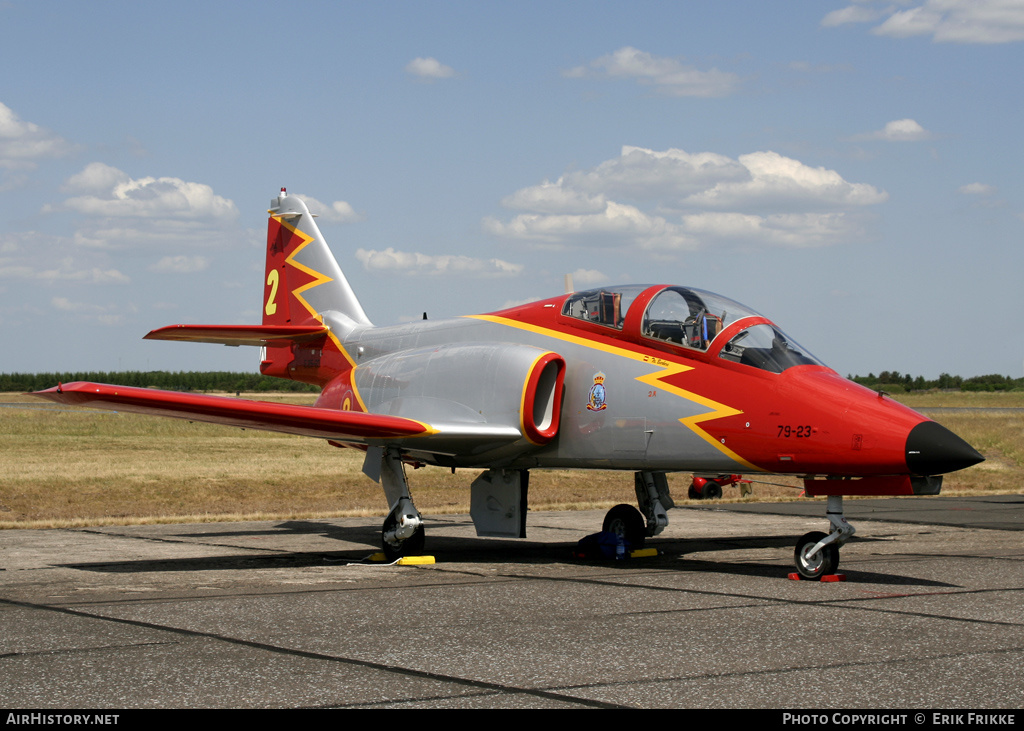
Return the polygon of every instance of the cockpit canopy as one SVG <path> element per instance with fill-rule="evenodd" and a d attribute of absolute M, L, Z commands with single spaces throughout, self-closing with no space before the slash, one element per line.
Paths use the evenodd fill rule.
<path fill-rule="evenodd" d="M 635 336 L 640 340 L 662 341 L 689 351 L 717 353 L 719 358 L 776 373 L 796 365 L 824 365 L 799 346 L 767 319 L 742 304 L 713 293 L 693 288 L 674 286 L 663 287 L 649 299 L 640 318 L 637 333 L 625 332 L 627 317 L 635 300 L 650 289 L 650 285 L 628 285 L 600 288 L 574 293 L 565 300 L 562 315 L 593 323 Z M 728 328 L 729 340 L 719 347 L 716 340 Z M 635 327 L 636 319 L 630 317 L 631 327 Z M 749 324 L 743 328 L 743 321 L 749 319 Z"/>

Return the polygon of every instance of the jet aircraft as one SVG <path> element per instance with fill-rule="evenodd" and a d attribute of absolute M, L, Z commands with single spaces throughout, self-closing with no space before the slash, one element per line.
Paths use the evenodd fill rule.
<path fill-rule="evenodd" d="M 680 471 L 739 479 L 737 472 L 802 476 L 807 496 L 825 496 L 829 531 L 807 533 L 795 546 L 795 562 L 800 576 L 814 580 L 837 571 L 840 548 L 855 532 L 842 513 L 844 495 L 933 495 L 939 493 L 943 474 L 981 462 L 984 457 L 952 432 L 899 403 L 841 377 L 792 340 L 773 321 L 731 299 L 695 288 L 662 284 L 613 286 L 573 292 L 487 314 L 378 327 L 371 324 L 303 201 L 282 189 L 270 206 L 261 325 L 176 325 L 151 331 L 145 338 L 259 346 L 262 374 L 314 384 L 322 389 L 313 407 L 80 382 L 63 384 L 36 394 L 55 401 L 309 436 L 365 451 L 363 472 L 381 484 L 390 510 L 382 529 L 382 546 L 390 558 L 423 552 L 425 527 L 408 488 L 406 464 L 483 469 L 471 485 L 471 515 L 479 535 L 525 537 L 529 472 L 534 469 L 596 468 L 632 471 L 639 508 L 622 504 L 609 511 L 603 525 L 635 547 L 664 530 L 673 503 L 665 474 Z"/>

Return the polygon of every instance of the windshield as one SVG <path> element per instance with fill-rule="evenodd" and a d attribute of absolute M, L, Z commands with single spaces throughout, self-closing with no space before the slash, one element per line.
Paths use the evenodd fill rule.
<path fill-rule="evenodd" d="M 736 320 L 757 315 L 754 311 L 734 301 L 706 291 L 681 287 L 670 287 L 663 290 L 652 299 L 643 318 L 642 333 L 645 337 L 668 341 L 698 350 L 706 350 L 723 329 Z"/>
<path fill-rule="evenodd" d="M 798 365 L 824 365 L 820 361 L 786 336 L 774 326 L 767 324 L 757 324 L 738 333 L 723 347 L 719 357 L 735 362 L 776 373 L 780 373 L 790 367 Z"/>

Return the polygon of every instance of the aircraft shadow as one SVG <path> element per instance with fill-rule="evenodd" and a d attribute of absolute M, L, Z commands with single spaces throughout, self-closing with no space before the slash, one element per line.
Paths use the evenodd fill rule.
<path fill-rule="evenodd" d="M 379 549 L 380 529 L 372 524 L 361 526 L 340 526 L 331 523 L 312 521 L 285 521 L 271 526 L 249 527 L 239 524 L 237 529 L 225 529 L 212 532 L 170 534 L 184 542 L 195 541 L 195 545 L 202 545 L 203 540 L 250 538 L 270 538 L 285 535 L 319 535 L 329 539 L 351 543 L 366 544 L 365 547 L 331 551 L 315 551 L 242 552 L 237 554 L 213 556 L 88 563 L 69 563 L 62 566 L 81 570 L 114 573 L 172 572 L 183 571 L 256 569 L 289 567 L 300 568 L 342 562 L 357 562 Z M 254 544 L 253 549 L 259 550 L 260 546 Z"/>
<path fill-rule="evenodd" d="M 369 521 L 366 525 L 352 526 L 340 526 L 334 523 L 308 520 L 292 520 L 275 523 L 271 526 L 265 526 L 257 528 L 244 528 L 241 523 L 237 529 L 227 529 L 214 532 L 205 532 L 201 534 L 189 533 L 176 534 L 180 538 L 232 538 L 280 536 L 285 533 L 295 535 L 319 535 L 329 539 L 368 544 L 375 547 L 380 541 L 380 525 Z"/>
<path fill-rule="evenodd" d="M 366 555 L 367 551 L 359 552 L 342 551 L 344 552 L 324 552 L 300 553 L 286 552 L 256 556 L 245 554 L 169 559 L 146 559 L 131 561 L 92 563 L 77 563 L 59 564 L 63 567 L 86 571 L 109 573 L 184 572 L 191 571 L 216 571 L 277 568 L 299 568 L 324 565 L 331 562 L 358 561 Z"/>
<path fill-rule="evenodd" d="M 643 570 L 713 573 L 735 576 L 774 578 L 787 577 L 794 569 L 790 566 L 771 563 L 730 562 L 688 558 L 689 554 L 750 549 L 784 549 L 791 552 L 798 536 L 720 537 L 685 539 L 651 539 L 646 546 L 658 549 L 656 557 L 625 560 L 579 559 L 574 556 L 575 543 L 544 543 L 521 539 L 434 536 L 427 534 L 426 554 L 436 556 L 440 563 L 539 565 L 563 564 L 569 561 L 626 571 Z M 341 526 L 328 522 L 295 520 L 277 523 L 270 527 L 243 528 L 198 534 L 181 532 L 177 537 L 184 539 L 240 538 L 306 534 L 363 546 L 334 551 L 309 551 L 243 552 L 227 555 L 87 563 L 75 562 L 60 565 L 67 568 L 104 573 L 128 573 L 251 570 L 274 568 L 301 568 L 362 561 L 379 550 L 380 532 L 376 525 Z M 887 585 L 956 588 L 954 584 L 889 573 L 849 569 L 841 564 L 840 568 L 850 581 Z M 855 542 L 868 542 L 874 539 L 854 538 Z"/>

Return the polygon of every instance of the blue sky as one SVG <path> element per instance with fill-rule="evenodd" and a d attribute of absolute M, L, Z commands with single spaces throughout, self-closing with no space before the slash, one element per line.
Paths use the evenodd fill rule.
<path fill-rule="evenodd" d="M 484 312 L 563 292 L 563 274 L 573 272 L 577 288 L 630 282 L 686 284 L 721 293 L 759 310 L 837 371 L 1023 375 L 1024 147 L 1021 142 L 1024 0 L 869 2 L 463 2 L 87 3 L 2 1 L 0 125 L 0 371 L 257 369 L 256 349 L 142 341 L 145 332 L 170 323 L 259 323 L 267 205 L 281 187 L 304 196 L 374 324 Z"/>

